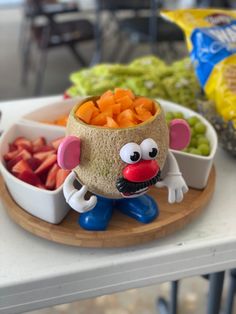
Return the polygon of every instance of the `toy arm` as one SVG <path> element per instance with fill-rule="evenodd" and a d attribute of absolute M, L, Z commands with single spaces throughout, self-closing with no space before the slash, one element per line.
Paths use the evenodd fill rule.
<path fill-rule="evenodd" d="M 80 213 L 86 212 L 94 208 L 97 202 L 97 198 L 96 196 L 92 196 L 87 200 L 85 200 L 85 195 L 87 191 L 87 187 L 85 186 L 81 186 L 83 187 L 79 190 L 75 189 L 73 183 L 76 178 L 75 172 L 71 172 L 67 177 L 63 185 L 63 192 L 67 203 L 76 211 Z"/>
<path fill-rule="evenodd" d="M 168 189 L 168 201 L 169 203 L 180 202 L 183 200 L 183 194 L 187 192 L 188 188 L 184 179 L 179 169 L 178 164 L 172 152 L 170 150 L 168 153 L 166 163 L 167 161 L 168 170 L 167 174 L 163 180 L 157 183 L 156 184 L 155 186 L 160 188 L 166 186 Z"/>

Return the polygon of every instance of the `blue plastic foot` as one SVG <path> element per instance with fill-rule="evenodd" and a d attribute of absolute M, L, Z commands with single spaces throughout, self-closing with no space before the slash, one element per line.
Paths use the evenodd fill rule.
<path fill-rule="evenodd" d="M 112 216 L 113 210 L 114 201 L 112 199 L 108 199 L 100 197 L 97 197 L 98 199 L 96 206 L 90 211 L 81 214 L 78 221 L 80 225 L 83 229 L 94 231 L 102 231 L 106 230 L 110 220 Z"/>
<path fill-rule="evenodd" d="M 147 195 L 141 195 L 141 196 L 134 198 L 129 198 L 118 200 L 116 202 L 116 208 L 126 215 L 133 218 L 142 223 L 149 223 L 155 219 L 159 214 L 159 210 L 157 204 L 153 198 Z"/>

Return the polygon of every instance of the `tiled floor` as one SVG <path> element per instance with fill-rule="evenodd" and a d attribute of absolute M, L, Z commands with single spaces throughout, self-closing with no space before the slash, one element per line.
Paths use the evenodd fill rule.
<path fill-rule="evenodd" d="M 169 284 L 163 284 L 161 285 L 127 291 L 108 296 L 103 296 L 98 298 L 76 302 L 71 304 L 61 305 L 46 309 L 31 312 L 31 314 L 113 314 L 151 314 L 158 313 L 155 304 L 158 296 L 168 296 Z M 34 80 L 34 76 L 31 74 L 28 86 L 23 88 L 20 84 L 20 72 L 19 27 L 21 19 L 21 11 L 16 9 L 10 10 L 0 10 L 0 100 L 13 99 L 31 97 L 33 93 Z M 62 93 L 69 85 L 68 77 L 71 72 L 78 69 L 78 65 L 69 52 L 62 48 L 57 51 L 52 51 L 49 55 L 48 65 L 44 85 L 44 95 L 50 95 Z M 181 281 L 179 300 L 179 314 L 204 314 L 206 309 L 207 291 L 208 283 L 200 277 L 186 279 Z M 134 51 L 134 57 L 149 52 L 147 46 L 142 46 Z M 86 57 L 91 55 L 91 44 L 84 47 L 83 53 Z M 226 282 L 225 288 L 228 287 Z"/>

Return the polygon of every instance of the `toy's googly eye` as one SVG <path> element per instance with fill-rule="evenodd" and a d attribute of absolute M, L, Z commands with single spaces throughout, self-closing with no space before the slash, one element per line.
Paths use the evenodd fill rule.
<path fill-rule="evenodd" d="M 145 160 L 150 160 L 155 159 L 159 152 L 159 150 L 158 146 L 154 140 L 150 138 L 146 139 L 140 144 L 140 145 L 142 157 Z"/>
<path fill-rule="evenodd" d="M 123 146 L 120 151 L 120 156 L 122 160 L 126 163 L 131 164 L 135 163 L 139 161 L 141 157 L 141 150 L 139 145 L 131 142 L 132 143 L 128 143 Z"/>

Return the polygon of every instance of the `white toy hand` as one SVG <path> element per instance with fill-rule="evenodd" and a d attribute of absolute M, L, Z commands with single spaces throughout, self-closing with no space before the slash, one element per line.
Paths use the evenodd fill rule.
<path fill-rule="evenodd" d="M 80 213 L 83 213 L 88 211 L 94 208 L 97 202 L 97 198 L 96 196 L 92 196 L 87 200 L 85 200 L 85 195 L 87 191 L 87 187 L 85 186 L 81 186 L 83 187 L 79 190 L 75 189 L 73 183 L 76 178 L 75 172 L 71 172 L 69 176 L 68 175 L 63 185 L 63 192 L 67 203 L 76 211 Z"/>
<path fill-rule="evenodd" d="M 173 203 L 178 202 L 178 203 L 182 201 L 183 199 L 183 194 L 187 192 L 188 190 L 188 188 L 180 172 L 175 172 L 177 173 L 168 173 L 165 178 L 161 181 L 156 183 L 155 186 L 159 188 L 162 187 L 166 186 L 168 189 L 168 202 L 172 204 Z"/>

